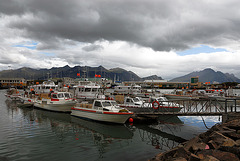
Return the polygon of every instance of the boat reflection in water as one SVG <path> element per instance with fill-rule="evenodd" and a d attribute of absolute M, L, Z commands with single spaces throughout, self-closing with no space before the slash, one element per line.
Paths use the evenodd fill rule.
<path fill-rule="evenodd" d="M 119 124 L 113 124 L 97 122 L 74 117 L 75 116 L 71 116 L 71 119 L 74 124 L 79 128 L 83 128 L 89 130 L 94 133 L 98 133 L 104 136 L 105 137 L 117 139 L 130 139 L 133 137 L 133 133 L 124 123 L 123 125 Z"/>
<path fill-rule="evenodd" d="M 74 128 L 75 136 L 75 140 L 82 142 L 84 138 L 91 136 L 94 144 L 97 149 L 98 153 L 98 158 L 97 160 L 105 158 L 109 158 L 107 159 L 108 161 L 110 157 L 112 160 L 116 160 L 116 158 L 114 157 L 120 158 L 119 156 L 115 155 L 115 157 L 110 156 L 112 150 L 115 151 L 121 151 L 129 145 L 134 134 L 133 133 L 125 124 L 112 124 L 93 121 L 80 118 L 77 118 L 73 116 L 71 116 L 71 120 L 73 124 Z"/>

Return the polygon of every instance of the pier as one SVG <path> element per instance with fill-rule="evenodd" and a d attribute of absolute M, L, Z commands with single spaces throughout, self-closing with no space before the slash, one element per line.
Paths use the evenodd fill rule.
<path fill-rule="evenodd" d="M 239 99 L 235 98 L 223 98 L 219 99 L 209 98 L 200 98 L 202 99 L 174 100 L 168 101 L 168 106 L 170 107 L 178 105 L 181 109 L 179 112 L 171 111 L 173 112 L 165 111 L 160 106 L 157 110 L 151 107 L 147 108 L 148 109 L 143 112 L 136 112 L 135 115 L 137 117 L 147 117 L 145 118 L 153 117 L 151 118 L 156 117 L 160 115 L 165 115 L 186 116 L 210 116 L 219 115 L 224 117 L 228 117 L 230 115 L 238 113 L 240 114 L 240 106 L 236 103 L 238 103 Z"/>

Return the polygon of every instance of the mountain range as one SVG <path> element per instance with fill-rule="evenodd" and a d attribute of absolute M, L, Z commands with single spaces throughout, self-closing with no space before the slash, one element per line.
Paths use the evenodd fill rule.
<path fill-rule="evenodd" d="M 14 70 L 8 70 L 0 71 L 0 78 L 22 78 L 34 80 L 45 80 L 51 78 L 61 78 L 66 77 L 77 78 L 81 77 L 82 78 L 93 78 L 97 75 L 101 75 L 101 77 L 119 81 L 132 81 L 155 80 L 162 80 L 162 77 L 155 75 L 150 76 L 142 78 L 137 75 L 133 72 L 120 68 L 107 69 L 102 66 L 97 67 L 81 66 L 69 67 L 68 65 L 63 67 L 54 67 L 50 69 L 34 69 L 25 67 Z M 240 80 L 232 74 L 227 73 L 223 73 L 219 71 L 215 72 L 213 69 L 208 68 L 201 71 L 195 72 L 190 73 L 186 75 L 172 79 L 171 82 L 190 82 L 191 77 L 199 77 L 199 82 L 209 82 L 213 83 L 215 81 L 220 83 L 227 82 L 239 82 L 240 84 Z"/>
<path fill-rule="evenodd" d="M 223 73 L 219 71 L 217 71 L 217 72 L 210 68 L 207 68 L 201 71 L 196 71 L 180 77 L 175 78 L 169 81 L 174 82 L 190 82 L 190 79 L 193 77 L 197 77 L 199 78 L 199 82 L 212 82 L 210 83 L 217 82 L 221 83 L 226 82 L 236 82 L 240 83 L 240 79 L 236 77 L 232 74 L 227 73 Z"/>
<path fill-rule="evenodd" d="M 49 69 L 34 69 L 25 67 L 14 70 L 5 70 L 0 72 L 0 78 L 21 78 L 39 80 L 45 80 L 51 78 L 61 78 L 65 77 L 78 78 L 94 78 L 96 74 L 97 76 L 101 75 L 101 77 L 110 79 L 114 80 L 125 81 L 139 81 L 143 79 L 134 73 L 130 71 L 127 71 L 121 68 L 115 68 L 108 70 L 101 66 L 97 67 L 81 66 L 70 67 L 67 65 L 68 66 L 60 67 L 56 68 L 56 67 Z"/>

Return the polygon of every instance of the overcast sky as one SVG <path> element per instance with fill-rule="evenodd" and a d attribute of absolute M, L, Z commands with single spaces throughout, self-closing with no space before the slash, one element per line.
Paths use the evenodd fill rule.
<path fill-rule="evenodd" d="M 84 66 L 97 66 L 101 65 L 108 69 L 118 67 L 133 71 L 141 77 L 152 75 L 156 75 L 160 76 L 164 79 L 169 79 L 184 75 L 194 71 L 198 71 L 209 68 L 226 73 L 231 73 L 240 78 L 240 4 L 239 0 L 201 0 L 197 1 L 191 0 L 0 0 L 0 70 L 14 69 L 22 67 L 41 68 L 61 67 L 67 65 L 72 67 L 77 65 Z"/>

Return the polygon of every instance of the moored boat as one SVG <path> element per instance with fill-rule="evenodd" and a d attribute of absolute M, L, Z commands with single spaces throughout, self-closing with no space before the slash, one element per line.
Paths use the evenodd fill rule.
<path fill-rule="evenodd" d="M 152 98 L 152 100 L 150 102 L 152 103 L 152 107 L 156 110 L 158 110 L 160 112 L 179 112 L 183 107 L 183 106 L 173 101 L 169 101 L 166 97 L 158 97 L 156 98 Z"/>
<path fill-rule="evenodd" d="M 165 97 L 171 100 L 189 100 L 193 98 L 193 96 L 191 95 L 185 95 L 171 94 L 164 94 Z"/>
<path fill-rule="evenodd" d="M 78 84 L 80 85 L 73 86 L 74 90 L 74 95 L 75 95 L 77 99 L 91 100 L 98 99 L 105 99 L 105 95 L 103 95 L 103 92 L 100 86 L 100 85 L 94 83 L 90 83 L 86 85 L 84 85 Z"/>
<path fill-rule="evenodd" d="M 71 114 L 73 116 L 84 118 L 97 121 L 113 123 L 117 123 L 122 124 L 126 122 L 126 121 L 134 114 L 126 109 L 119 107 L 114 100 L 94 100 L 93 104 L 87 104 L 83 103 L 78 106 L 74 107 L 72 107 Z"/>
<path fill-rule="evenodd" d="M 19 100 L 20 92 L 15 88 L 9 88 L 5 94 L 6 97 L 11 100 Z"/>
<path fill-rule="evenodd" d="M 29 90 L 36 92 L 34 93 L 37 94 L 44 93 L 48 93 L 52 91 L 59 91 L 59 86 L 57 85 L 52 81 L 45 81 L 41 84 L 37 83 L 36 85 L 29 86 Z"/>
<path fill-rule="evenodd" d="M 141 98 L 137 97 L 125 97 L 124 102 L 124 104 L 120 104 L 120 107 L 126 108 L 131 111 L 136 112 L 148 112 L 152 111 L 167 112 L 179 112 L 183 106 L 182 106 L 178 104 L 173 101 L 169 101 L 166 97 L 149 98 L 149 101 L 147 102 L 143 101 Z"/>
<path fill-rule="evenodd" d="M 51 93 L 50 97 L 47 96 L 49 95 L 40 95 L 39 99 L 34 103 L 34 106 L 38 108 L 40 108 L 46 110 L 54 111 L 59 112 L 71 112 L 71 107 L 73 107 L 77 102 L 73 97 L 71 93 L 67 92 L 57 92 L 55 93 Z"/>

